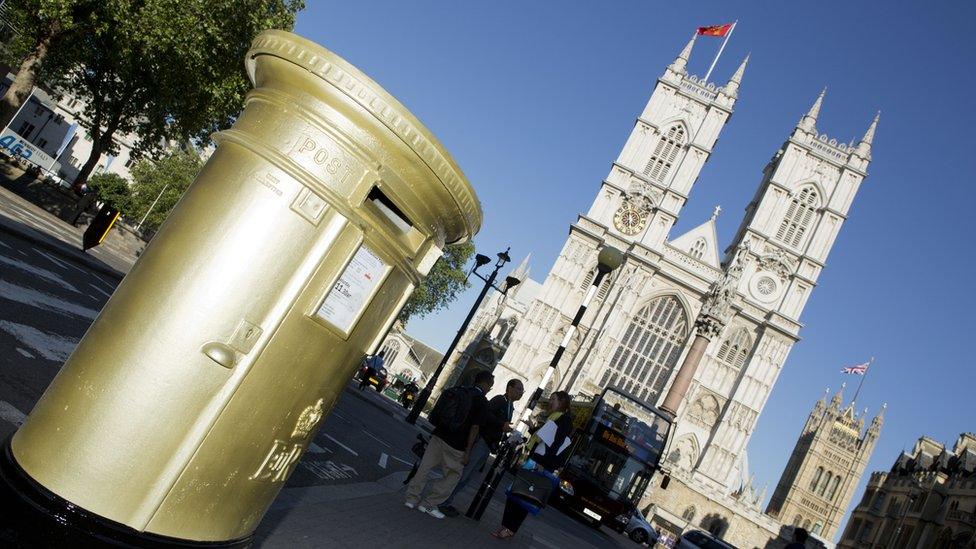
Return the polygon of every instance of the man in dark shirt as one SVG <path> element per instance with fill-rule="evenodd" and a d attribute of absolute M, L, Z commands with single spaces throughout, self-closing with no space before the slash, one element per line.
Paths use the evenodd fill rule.
<path fill-rule="evenodd" d="M 470 393 L 470 408 L 464 422 L 460 428 L 453 430 L 439 426 L 435 428 L 415 476 L 407 486 L 405 505 L 409 508 L 416 508 L 436 518 L 444 518 L 445 514 L 438 510 L 437 504 L 451 494 L 457 483 L 464 467 L 470 462 L 475 444 L 479 439 L 480 430 L 485 423 L 487 412 L 487 402 L 485 395 L 492 387 L 494 379 L 490 372 L 482 371 L 475 376 L 474 386 L 467 389 Z M 442 478 L 432 482 L 428 493 L 421 499 L 428 475 L 434 467 L 439 467 L 443 474 Z"/>
<path fill-rule="evenodd" d="M 510 431 L 514 405 L 524 394 L 524 388 L 521 381 L 514 379 L 507 383 L 505 393 L 494 397 L 488 402 L 484 425 L 480 430 L 481 435 L 471 450 L 471 457 L 464 469 L 457 484 L 449 497 L 438 507 L 443 514 L 452 517 L 456 516 L 460 513 L 453 507 L 453 501 L 457 494 L 475 477 L 485 464 L 490 451 L 497 451 L 498 446 L 506 432 Z"/>

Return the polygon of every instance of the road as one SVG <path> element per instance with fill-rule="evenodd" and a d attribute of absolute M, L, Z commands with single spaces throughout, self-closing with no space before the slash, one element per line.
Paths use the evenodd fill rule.
<path fill-rule="evenodd" d="M 115 279 L 89 270 L 56 253 L 0 230 L 0 438 L 5 438 L 17 428 L 108 300 L 117 284 Z M 343 485 L 377 481 L 395 473 L 409 470 L 413 461 L 410 450 L 421 428 L 403 422 L 405 411 L 392 401 L 370 389 L 361 393 L 354 384 L 349 384 L 330 415 L 325 419 L 304 457 L 296 467 L 285 488 Z M 595 531 L 557 513 L 546 511 L 544 518 L 561 531 L 596 546 L 630 545 L 625 539 L 615 535 Z"/>

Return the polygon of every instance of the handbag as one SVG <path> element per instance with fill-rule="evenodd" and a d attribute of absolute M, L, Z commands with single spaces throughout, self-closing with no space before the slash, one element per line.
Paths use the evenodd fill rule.
<path fill-rule="evenodd" d="M 509 493 L 523 500 L 540 508 L 544 508 L 549 497 L 553 489 L 554 483 L 550 477 L 543 472 L 521 468 L 517 470 L 514 481 L 510 489 Z"/>

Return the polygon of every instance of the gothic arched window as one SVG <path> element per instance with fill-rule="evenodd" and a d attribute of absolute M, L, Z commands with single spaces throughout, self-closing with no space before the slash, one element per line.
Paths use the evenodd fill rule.
<path fill-rule="evenodd" d="M 823 467 L 818 467 L 813 479 L 810 484 L 809 488 L 811 492 L 815 492 L 816 489 L 824 472 Z"/>
<path fill-rule="evenodd" d="M 690 522 L 694 520 L 696 514 L 696 510 L 694 506 L 688 506 L 682 514 L 682 518 L 686 521 Z"/>
<path fill-rule="evenodd" d="M 703 258 L 705 253 L 707 249 L 707 244 L 704 238 L 700 238 L 694 242 L 689 251 L 689 254 L 693 257 L 699 260 Z"/>
<path fill-rule="evenodd" d="M 601 381 L 602 386 L 613 385 L 646 399 L 653 400 L 660 394 L 678 360 L 689 331 L 687 316 L 679 300 L 674 295 L 654 298 L 633 317 L 611 359 Z"/>
<path fill-rule="evenodd" d="M 675 160 L 680 149 L 685 141 L 685 130 L 683 126 L 679 124 L 675 124 L 669 128 L 666 132 L 661 135 L 653 153 L 649 159 L 643 171 L 644 175 L 655 181 L 664 181 L 670 170 Z"/>
<path fill-rule="evenodd" d="M 792 247 L 798 247 L 803 241 L 804 235 L 810 230 L 816 211 L 820 204 L 819 192 L 812 186 L 806 186 L 793 195 L 776 235 L 777 239 Z"/>
<path fill-rule="evenodd" d="M 802 518 L 800 514 L 797 514 L 794 518 L 792 525 L 799 527 L 800 523 L 801 525 Z"/>
<path fill-rule="evenodd" d="M 833 473 L 828 471 L 827 475 L 824 481 L 819 485 L 818 495 L 823 496 L 827 487 L 830 483 L 833 477 Z"/>
<path fill-rule="evenodd" d="M 834 478 L 833 483 L 829 491 L 828 500 L 833 501 L 836 495 L 841 479 L 838 474 L 838 476 Z"/>
<path fill-rule="evenodd" d="M 604 277 L 604 278 L 594 299 L 601 300 L 605 298 L 609 291 L 611 282 L 611 278 L 609 274 Z M 592 284 L 596 274 L 597 270 L 594 268 L 585 276 L 581 283 L 580 288 L 585 294 L 589 289 Z"/>
<path fill-rule="evenodd" d="M 748 330 L 744 328 L 740 328 L 724 340 L 717 355 L 718 360 L 727 365 L 738 370 L 743 367 L 751 349 L 751 340 Z"/>
<path fill-rule="evenodd" d="M 381 352 L 383 353 L 383 360 L 384 364 L 388 365 L 392 364 L 400 351 L 400 343 L 395 340 L 388 340 L 384 345 Z"/>

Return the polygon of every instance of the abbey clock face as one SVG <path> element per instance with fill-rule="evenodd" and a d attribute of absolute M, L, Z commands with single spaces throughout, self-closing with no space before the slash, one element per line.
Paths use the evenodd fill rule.
<path fill-rule="evenodd" d="M 629 203 L 625 202 L 617 211 L 614 216 L 614 224 L 617 230 L 623 234 L 628 235 L 634 235 L 643 230 L 646 224 L 646 213 Z"/>

